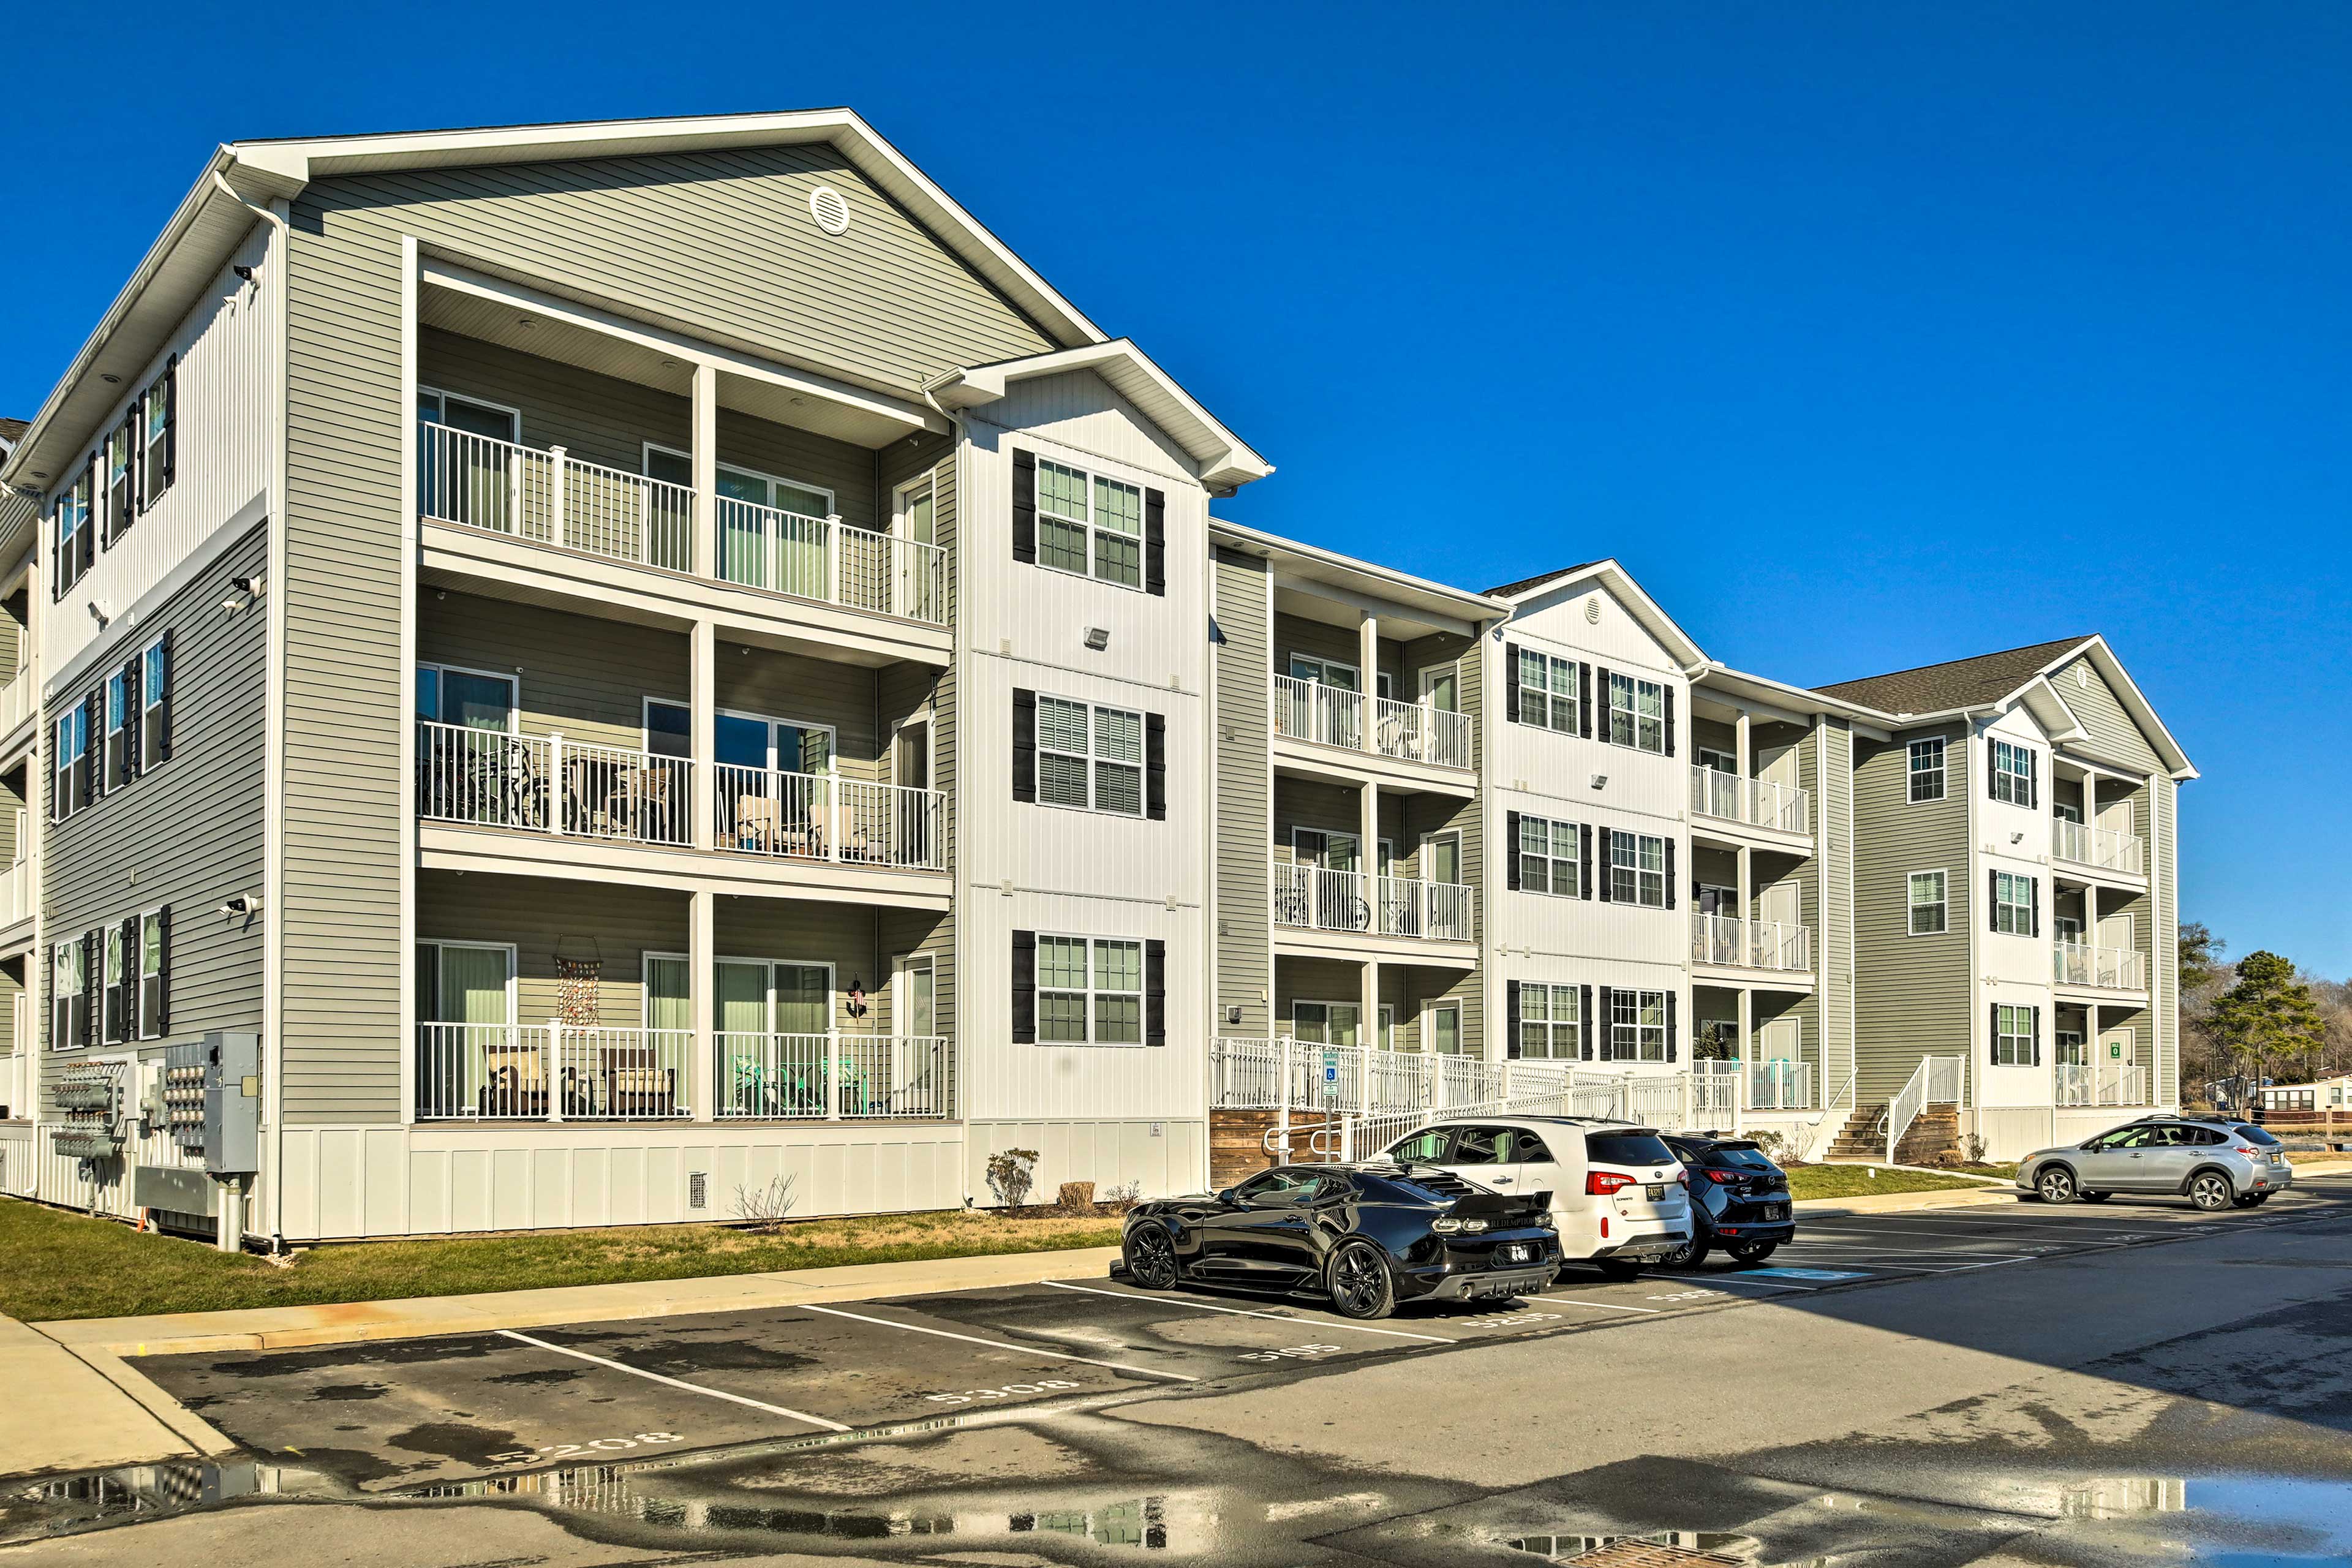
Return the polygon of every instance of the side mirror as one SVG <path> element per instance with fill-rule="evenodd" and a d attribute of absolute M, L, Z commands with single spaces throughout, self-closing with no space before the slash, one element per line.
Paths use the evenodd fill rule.
<path fill-rule="evenodd" d="M 1231 1206 L 1234 1200 L 1234 1189 L 1228 1188 L 1221 1190 L 1214 1194 L 1215 1201 L 1222 1205 Z"/>

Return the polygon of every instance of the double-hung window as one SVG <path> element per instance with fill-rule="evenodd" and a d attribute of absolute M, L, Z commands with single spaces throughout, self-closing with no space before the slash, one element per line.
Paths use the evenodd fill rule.
<path fill-rule="evenodd" d="M 127 672 L 117 670 L 105 682 L 104 700 L 103 788 L 110 793 L 124 787 L 130 780 L 130 727 L 139 720 L 133 710 L 134 698 Z"/>
<path fill-rule="evenodd" d="M 132 1038 L 131 1019 L 125 1004 L 128 999 L 124 982 L 129 955 L 123 924 L 110 923 L 103 931 L 102 984 L 100 994 L 103 1041 L 107 1044 L 120 1044 Z"/>
<path fill-rule="evenodd" d="M 1614 744 L 1664 754 L 1665 749 L 1664 686 L 1661 683 L 1612 671 L 1609 679 L 1609 741 Z"/>
<path fill-rule="evenodd" d="M 1665 841 L 1663 837 L 1612 830 L 1610 834 L 1612 895 L 1613 901 L 1659 909 L 1666 908 Z"/>
<path fill-rule="evenodd" d="M 1575 661 L 1526 647 L 1518 647 L 1517 721 L 1574 735 L 1580 731 L 1578 714 L 1578 667 Z"/>
<path fill-rule="evenodd" d="M 2034 935 L 2035 879 L 2030 876 L 1997 870 L 1992 878 L 1995 898 L 1994 930 L 2000 934 Z"/>
<path fill-rule="evenodd" d="M 77 582 L 89 564 L 89 539 L 93 499 L 90 471 L 86 468 L 77 482 L 59 494 L 53 510 L 53 539 L 52 567 L 60 595 Z"/>
<path fill-rule="evenodd" d="M 173 480 L 173 452 L 176 416 L 176 369 L 175 364 L 146 390 L 142 398 L 141 489 L 144 505 L 152 506 Z"/>
<path fill-rule="evenodd" d="M 108 543 L 127 531 L 135 515 L 137 503 L 136 455 L 138 426 L 135 412 L 126 415 L 123 422 L 111 432 L 106 443 L 107 481 L 107 518 L 106 539 Z"/>
<path fill-rule="evenodd" d="M 1583 1024 L 1579 986 L 1521 982 L 1518 988 L 1520 1002 L 1519 1048 L 1522 1058 L 1575 1061 L 1580 1055 Z"/>
<path fill-rule="evenodd" d="M 55 726 L 54 755 L 55 775 L 53 814 L 56 820 L 64 820 L 79 809 L 89 777 L 88 706 L 79 702 L 58 717 Z"/>
<path fill-rule="evenodd" d="M 1943 869 L 1911 873 L 1908 879 L 1908 931 L 1913 935 L 1944 933 L 1948 929 L 1948 876 Z"/>
<path fill-rule="evenodd" d="M 2033 1067 L 2039 1065 L 2039 1044 L 2034 1026 L 2033 1007 L 2000 1005 L 1995 1007 L 1996 1036 L 1992 1043 L 1992 1059 L 1995 1065 Z"/>
<path fill-rule="evenodd" d="M 1520 890 L 1562 896 L 1580 895 L 1579 825 L 1524 815 L 1519 817 L 1518 863 Z"/>
<path fill-rule="evenodd" d="M 1947 784 L 1946 742 L 1941 737 L 1912 741 L 1908 746 L 1908 801 L 1916 804 L 1945 799 Z"/>
<path fill-rule="evenodd" d="M 1071 700 L 1040 694 L 1036 700 L 1037 798 L 1040 803 L 1130 816 L 1143 815 L 1144 718 L 1139 711 Z"/>
<path fill-rule="evenodd" d="M 73 1048 L 89 1045 L 87 1017 L 82 1000 L 86 978 L 83 942 L 79 938 L 54 945 L 53 953 L 51 1048 Z"/>
<path fill-rule="evenodd" d="M 168 910 L 160 909 L 144 911 L 139 918 L 139 950 L 136 959 L 137 1033 L 140 1039 L 159 1038 L 166 1032 L 166 956 L 169 936 Z"/>
<path fill-rule="evenodd" d="M 1611 992 L 1611 1053 L 1613 1060 L 1664 1061 L 1666 1058 L 1666 992 L 1661 991 L 1617 989 Z"/>
<path fill-rule="evenodd" d="M 1143 944 L 1139 942 L 1043 934 L 1036 936 L 1036 1038 L 1042 1043 L 1141 1045 L 1143 1038 Z"/>
<path fill-rule="evenodd" d="M 1142 489 L 1040 457 L 1035 468 L 1037 558 L 1040 564 L 1132 588 L 1142 588 L 1144 498 Z"/>
<path fill-rule="evenodd" d="M 1991 745 L 1992 766 L 1991 796 L 1997 800 L 2028 807 L 2035 805 L 2033 753 L 2031 749 L 1996 739 Z"/>

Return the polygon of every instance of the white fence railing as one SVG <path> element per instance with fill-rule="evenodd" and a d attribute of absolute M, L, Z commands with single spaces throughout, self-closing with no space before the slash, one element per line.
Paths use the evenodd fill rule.
<path fill-rule="evenodd" d="M 11 733 L 37 711 L 37 702 L 27 668 L 15 670 L 5 684 L 0 686 L 0 736 Z"/>
<path fill-rule="evenodd" d="M 1813 1064 L 1782 1058 L 1769 1058 L 1744 1062 L 1746 1108 L 1758 1110 L 1815 1110 Z"/>
<path fill-rule="evenodd" d="M 1798 834 L 1811 832 L 1810 792 L 1771 781 L 1748 778 L 1703 766 L 1694 767 L 1691 775 L 1691 809 L 1701 816 Z"/>
<path fill-rule="evenodd" d="M 418 505 L 424 518 L 681 574 L 694 571 L 697 500 L 691 488 L 572 458 L 560 447 L 542 451 L 439 425 L 420 426 Z M 719 579 L 936 625 L 946 624 L 945 553 L 940 547 L 845 524 L 837 518 L 810 518 L 729 498 L 715 498 L 715 563 Z"/>
<path fill-rule="evenodd" d="M 1811 972 L 1811 929 L 1801 924 L 1742 921 L 1733 917 L 1699 914 L 1693 916 L 1691 955 L 1693 963 L 1782 972 Z"/>
<path fill-rule="evenodd" d="M 416 1109 L 419 1119 L 665 1120 L 690 1117 L 692 1036 L 690 1032 L 566 1026 L 551 1020 L 544 1026 L 429 1023 L 417 1026 Z"/>
<path fill-rule="evenodd" d="M 421 721 L 417 727 L 417 810 L 425 819 L 625 842 L 680 846 L 691 843 L 691 763 L 690 760 L 567 740 L 561 735 L 532 736 Z"/>
<path fill-rule="evenodd" d="M 1284 927 L 1466 942 L 1472 940 L 1475 900 L 1467 885 L 1331 869 L 1297 862 L 1273 861 L 1269 866 L 1274 922 Z"/>
<path fill-rule="evenodd" d="M 2133 875 L 2145 875 L 2146 862 L 2145 838 L 2136 834 L 2060 819 L 2053 821 L 2053 853 L 2059 859 Z"/>
<path fill-rule="evenodd" d="M 715 842 L 721 849 L 781 857 L 937 870 L 946 869 L 943 793 L 842 777 L 722 764 L 717 768 Z"/>
<path fill-rule="evenodd" d="M 11 863 L 4 872 L 0 872 L 0 925 L 11 924 L 29 918 L 34 911 L 28 861 L 19 858 Z"/>
<path fill-rule="evenodd" d="M 2053 951 L 2053 980 L 2060 984 L 2136 991 L 2147 989 L 2147 957 L 2137 950 L 2100 947 L 2084 943 L 2060 942 Z"/>
<path fill-rule="evenodd" d="M 2057 1064 L 2053 1069 L 2053 1101 L 2061 1107 L 2132 1107 L 2152 1104 L 2152 1073 L 2138 1064 L 2102 1061 L 2081 1064 Z"/>
<path fill-rule="evenodd" d="M 723 1118 L 840 1120 L 943 1117 L 948 1111 L 947 1044 L 943 1037 L 847 1034 L 724 1033 L 718 1036 L 717 1114 Z"/>
<path fill-rule="evenodd" d="M 1423 703 L 1409 703 L 1383 698 L 1371 699 L 1368 724 L 1366 694 L 1286 676 L 1272 677 L 1273 727 L 1276 734 L 1354 751 L 1374 751 L 1384 756 L 1468 771 L 1474 767 L 1468 716 Z"/>
<path fill-rule="evenodd" d="M 1964 1092 L 1966 1058 L 1948 1056 L 1922 1057 L 1905 1086 L 1889 1105 L 1886 1121 L 1885 1160 L 1891 1164 L 1908 1128 L 1925 1108 L 1931 1103 L 1960 1103 Z"/>

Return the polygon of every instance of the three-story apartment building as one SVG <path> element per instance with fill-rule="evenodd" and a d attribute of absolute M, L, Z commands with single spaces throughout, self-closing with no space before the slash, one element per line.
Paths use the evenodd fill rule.
<path fill-rule="evenodd" d="M 1181 1191 L 1205 1177 L 1220 1041 L 1295 1042 L 1434 1084 L 1449 1060 L 1674 1076 L 1700 1056 L 1741 1058 L 1755 1112 L 1842 1122 L 1896 1098 L 1914 1060 L 1955 1051 L 1985 1127 L 2021 1137 L 2073 1093 L 2147 1099 L 2170 1084 L 2171 784 L 2189 769 L 2102 643 L 2054 645 L 1915 700 L 1897 676 L 1812 692 L 1719 667 L 1612 561 L 1470 593 L 1211 517 L 1211 504 L 1272 469 L 1132 343 L 1099 330 L 853 113 L 822 112 L 233 144 L 219 151 L 3 465 L 0 780 L 15 794 L 14 904 L 0 900 L 0 987 L 21 998 L 1 1145 L 9 1191 L 269 1241 L 730 1217 L 748 1205 L 812 1215 L 992 1202 L 991 1157 L 1034 1150 L 1039 1179 Z M 206 1183 L 159 1110 L 163 1053 L 221 1029 L 259 1037 L 257 1170 Z M 1915 871 L 1940 871 L 1947 930 L 1891 939 L 1887 909 L 1919 921 Z M 1916 742 L 1945 743 L 1947 795 L 1917 797 Z"/>

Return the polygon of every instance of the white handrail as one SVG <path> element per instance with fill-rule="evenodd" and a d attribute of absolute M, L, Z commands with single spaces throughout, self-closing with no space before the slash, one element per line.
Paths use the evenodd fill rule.
<path fill-rule="evenodd" d="M 1428 701 L 1406 702 L 1386 698 L 1372 698 L 1368 721 L 1365 693 L 1280 675 L 1271 677 L 1273 728 L 1276 735 L 1355 751 L 1372 751 L 1385 756 L 1466 771 L 1475 768 L 1468 716 L 1439 708 Z"/>
<path fill-rule="evenodd" d="M 2053 823 L 2053 855 L 2060 859 L 2134 875 L 2145 875 L 2147 841 L 2139 835 L 2059 818 Z"/>
<path fill-rule="evenodd" d="M 718 1035 L 718 1115 L 723 1119 L 856 1120 L 942 1117 L 948 1113 L 947 1042 L 943 1037 L 865 1034 L 725 1032 Z"/>
<path fill-rule="evenodd" d="M 1746 1062 L 1744 1075 L 1748 1109 L 1780 1110 L 1813 1109 L 1813 1064 L 1783 1058 L 1768 1058 Z"/>
<path fill-rule="evenodd" d="M 2055 984 L 2140 992 L 2147 989 L 2147 955 L 2137 950 L 2104 947 L 2086 943 L 2060 942 L 2053 950 L 2053 977 Z"/>
<path fill-rule="evenodd" d="M 553 1019 L 544 1025 L 424 1023 L 417 1026 L 416 1113 L 420 1120 L 486 1119 L 636 1121 L 681 1119 L 691 1116 L 691 1031 L 571 1026 Z"/>
<path fill-rule="evenodd" d="M 1693 963 L 1789 973 L 1809 972 L 1811 968 L 1811 931 L 1807 926 L 1788 922 L 1746 921 L 1731 916 L 1694 914 L 1690 952 Z"/>
<path fill-rule="evenodd" d="M 1327 868 L 1301 862 L 1270 861 L 1270 884 L 1275 924 L 1289 928 L 1376 932 L 1380 934 L 1466 942 L 1473 939 L 1474 894 L 1467 885 Z"/>
<path fill-rule="evenodd" d="M 1690 770 L 1691 809 L 1697 815 L 1798 834 L 1810 833 L 1811 821 L 1809 791 L 1768 780 L 1746 778 L 1702 765 Z"/>
<path fill-rule="evenodd" d="M 946 869 L 943 792 L 847 778 L 836 773 L 813 773 L 724 764 L 715 768 L 714 842 L 722 850 L 807 859 L 937 870 Z"/>
<path fill-rule="evenodd" d="M 417 811 L 424 819 L 544 832 L 568 837 L 674 846 L 689 843 L 692 764 L 689 759 L 565 740 L 561 734 L 536 737 L 419 720 L 417 726 Z"/>

